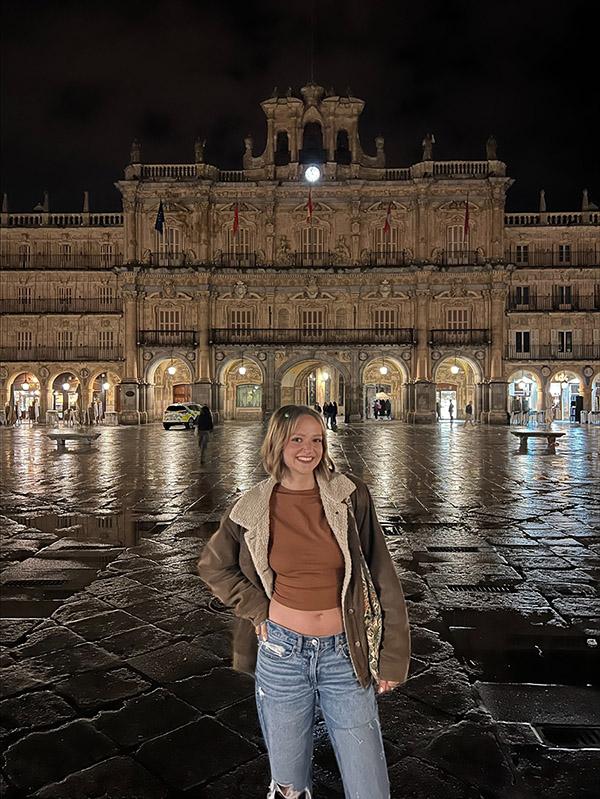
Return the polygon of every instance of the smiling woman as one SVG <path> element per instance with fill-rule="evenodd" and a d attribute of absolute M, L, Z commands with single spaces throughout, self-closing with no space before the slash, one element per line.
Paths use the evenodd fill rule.
<path fill-rule="evenodd" d="M 368 489 L 357 477 L 338 474 L 328 454 L 327 433 L 321 415 L 307 406 L 285 405 L 273 414 L 260 452 L 269 478 L 243 495 L 223 518 L 221 526 L 205 547 L 198 565 L 199 574 L 218 598 L 233 609 L 240 620 L 234 643 L 234 667 L 255 673 L 257 709 L 270 760 L 271 774 L 269 798 L 311 796 L 313 720 L 318 699 L 336 754 L 347 795 L 389 799 L 389 784 L 375 694 L 387 692 L 406 679 L 410 654 L 409 626 L 403 594 Z"/>

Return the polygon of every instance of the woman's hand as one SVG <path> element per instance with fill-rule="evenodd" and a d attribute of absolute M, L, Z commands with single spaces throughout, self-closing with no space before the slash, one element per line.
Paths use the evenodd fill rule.
<path fill-rule="evenodd" d="M 256 635 L 264 641 L 268 640 L 267 639 L 267 628 L 266 621 L 255 627 Z"/>
<path fill-rule="evenodd" d="M 379 679 L 378 684 L 378 689 L 377 693 L 382 694 L 391 691 L 399 685 L 399 682 L 391 681 L 387 680 Z"/>

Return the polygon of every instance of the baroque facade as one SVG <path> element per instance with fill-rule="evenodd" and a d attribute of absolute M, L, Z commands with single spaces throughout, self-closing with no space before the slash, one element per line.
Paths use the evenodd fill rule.
<path fill-rule="evenodd" d="M 247 136 L 241 170 L 224 171 L 204 161 L 204 142 L 196 142 L 194 164 L 144 164 L 136 141 L 123 178 L 116 184 L 122 196 L 122 213 L 90 213 L 86 196 L 81 213 L 50 213 L 47 199 L 35 213 L 9 213 L 5 197 L 1 220 L 0 387 L 3 407 L 36 405 L 40 419 L 67 406 L 115 408 L 124 424 L 158 420 L 168 403 L 186 401 L 207 402 L 221 418 L 258 419 L 287 402 L 321 403 L 335 399 L 348 422 L 371 416 L 376 397 L 390 398 L 394 417 L 411 422 L 430 422 L 452 402 L 460 418 L 468 401 L 483 423 L 507 423 L 507 411 L 551 412 L 554 418 L 568 418 L 575 397 L 583 410 L 597 410 L 600 402 L 600 213 L 584 193 L 581 211 L 547 212 L 543 192 L 536 213 L 506 213 L 506 194 L 512 183 L 490 137 L 482 161 L 435 161 L 433 136 L 424 137 L 422 161 L 404 168 L 386 167 L 384 139 L 376 137 L 373 156 L 362 151 L 358 127 L 364 101 L 309 84 L 296 96 L 274 96 L 262 103 L 267 123 L 266 147 L 255 156 L 253 139 Z M 155 228 L 160 207 L 163 232 Z"/>

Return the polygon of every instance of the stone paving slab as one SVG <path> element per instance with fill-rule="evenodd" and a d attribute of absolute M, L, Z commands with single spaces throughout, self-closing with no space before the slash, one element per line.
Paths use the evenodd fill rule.
<path fill-rule="evenodd" d="M 257 454 L 261 425 L 226 424 L 215 430 L 208 463 L 200 469 L 194 436 L 173 436 L 158 427 L 106 429 L 96 457 L 111 465 L 101 486 L 81 460 L 74 464 L 41 457 L 48 447 L 39 430 L 0 430 L 2 449 L 4 513 L 21 516 L 0 525 L 11 556 L 1 563 L 2 575 L 20 573 L 44 582 L 44 562 L 63 575 L 88 563 L 79 558 L 73 542 L 85 542 L 85 515 L 118 521 L 125 512 L 136 517 L 126 546 L 114 547 L 107 528 L 102 528 L 103 549 L 113 557 L 87 586 L 62 600 L 47 619 L 44 601 L 25 604 L 23 618 L 0 620 L 0 643 L 5 683 L 0 715 L 5 745 L 4 775 L 17 799 L 26 793 L 39 799 L 189 799 L 264 798 L 268 772 L 253 698 L 254 680 L 231 670 L 231 616 L 208 592 L 194 572 L 197 556 L 227 506 L 261 477 Z M 588 636 L 600 635 L 599 591 L 600 503 L 592 490 L 600 465 L 588 455 L 598 449 L 600 430 L 570 429 L 560 456 L 515 459 L 504 449 L 509 432 L 503 429 L 478 430 L 469 440 L 446 428 L 417 429 L 392 422 L 383 432 L 365 423 L 331 434 L 332 456 L 370 484 L 406 595 L 413 632 L 413 661 L 406 686 L 378 699 L 394 799 L 531 799 L 550 794 L 553 799 L 591 798 L 600 751 L 563 750 L 546 746 L 529 723 L 554 706 L 578 708 L 574 700 L 518 702 L 524 721 L 493 718 L 474 685 L 486 675 L 455 649 L 449 625 L 463 623 L 474 630 L 474 640 L 492 648 L 499 632 L 503 647 L 514 636 L 572 636 L 565 653 L 580 652 Z M 343 799 L 331 745 L 319 723 L 315 742 L 315 799 Z M 22 462 L 13 453 L 33 447 L 40 453 L 40 490 L 20 491 Z M 488 692 L 489 711 L 497 709 L 506 680 L 493 682 L 495 693 Z M 143 446 L 145 467 L 132 473 L 131 460 Z M 176 462 L 178 485 L 162 476 Z M 574 720 L 589 720 L 582 705 Z M 40 752 L 39 763 L 26 770 L 35 753 Z M 49 533 L 52 519 L 64 520 Z"/>

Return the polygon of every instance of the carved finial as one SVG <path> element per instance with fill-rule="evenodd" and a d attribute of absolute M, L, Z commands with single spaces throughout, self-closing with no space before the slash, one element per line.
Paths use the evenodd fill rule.
<path fill-rule="evenodd" d="M 278 97 L 278 88 L 279 87 L 275 86 L 274 87 L 271 94 L 270 99 L 277 99 Z"/>
<path fill-rule="evenodd" d="M 539 212 L 541 213 L 545 213 L 546 211 L 546 203 L 545 190 L 541 188 L 539 198 Z"/>
<path fill-rule="evenodd" d="M 491 133 L 486 142 L 486 156 L 488 161 L 497 160 L 497 141 Z"/>
<path fill-rule="evenodd" d="M 589 210 L 589 200 L 588 191 L 587 189 L 583 189 L 582 195 L 582 199 L 581 210 L 585 211 Z"/>
<path fill-rule="evenodd" d="M 83 200 L 83 213 L 85 214 L 89 213 L 89 193 L 88 191 L 84 191 Z"/>
<path fill-rule="evenodd" d="M 2 213 L 6 214 L 7 212 L 8 214 L 8 197 L 7 193 L 3 193 L 2 209 Z"/>
<path fill-rule="evenodd" d="M 194 148 L 195 152 L 195 163 L 204 163 L 204 154 L 206 142 L 206 139 L 201 139 L 200 137 L 196 137 Z"/>
<path fill-rule="evenodd" d="M 136 164 L 141 163 L 141 146 L 140 142 L 136 139 L 134 139 L 131 145 L 130 154 L 130 164 Z"/>
<path fill-rule="evenodd" d="M 286 90 L 285 96 L 288 98 L 291 98 L 293 94 L 292 88 L 293 87 L 289 86 L 288 87 Z"/>
<path fill-rule="evenodd" d="M 247 154 L 251 156 L 252 156 L 253 146 L 253 138 L 252 136 L 249 132 L 244 139 L 245 149 Z"/>
<path fill-rule="evenodd" d="M 376 149 L 378 153 L 383 152 L 384 148 L 384 137 L 380 134 L 376 136 L 375 141 Z"/>
<path fill-rule="evenodd" d="M 428 161 L 433 159 L 433 146 L 435 143 L 435 139 L 433 133 L 427 133 L 422 141 L 422 149 L 423 147 L 422 160 L 424 161 Z"/>

